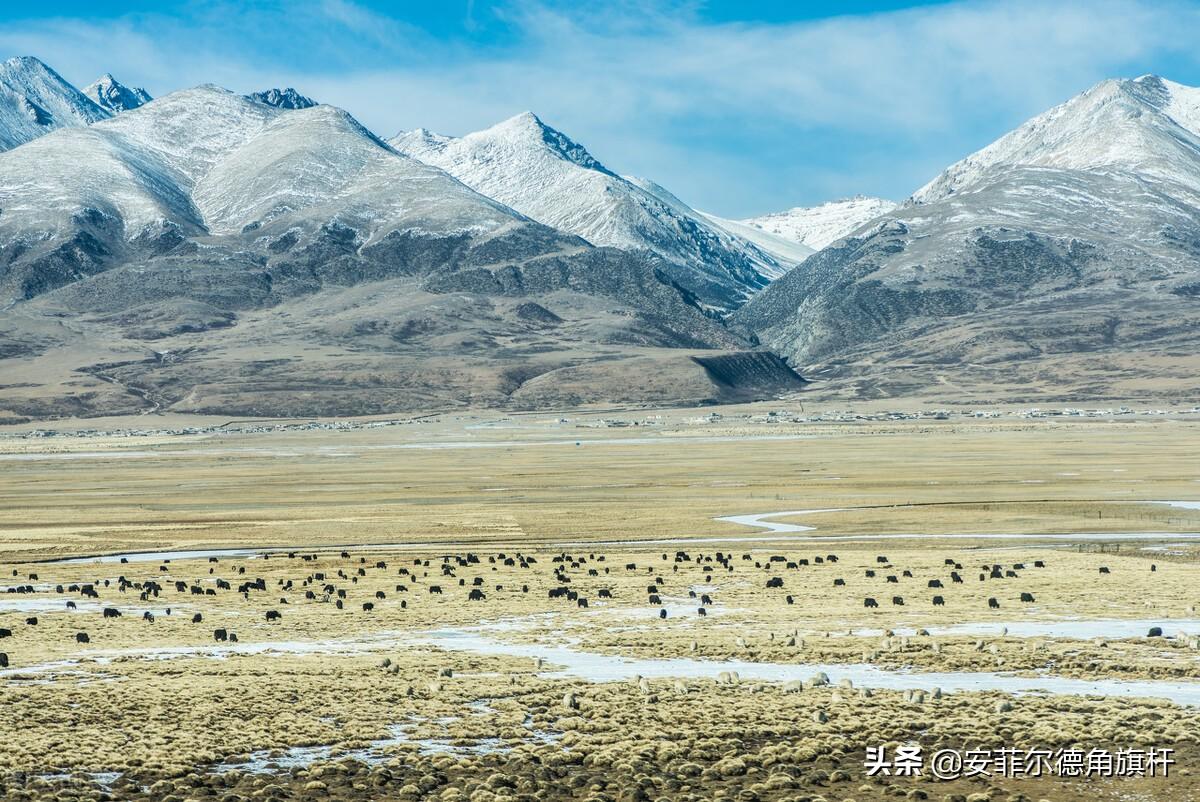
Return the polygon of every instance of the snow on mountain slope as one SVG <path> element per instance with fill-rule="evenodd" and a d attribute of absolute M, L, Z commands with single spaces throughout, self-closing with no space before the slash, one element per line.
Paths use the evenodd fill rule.
<path fill-rule="evenodd" d="M 657 229 L 651 217 L 651 209 L 667 213 L 662 205 L 640 192 L 559 137 L 532 114 L 525 113 L 490 128 L 458 139 L 440 136 L 421 130 L 400 134 L 389 143 L 399 151 L 445 170 L 472 188 L 546 224 L 582 236 L 593 244 L 627 248 L 647 247 L 638 226 Z"/>
<path fill-rule="evenodd" d="M 956 163 L 911 196 L 915 203 L 928 203 L 967 190 L 987 180 L 990 170 L 1020 167 L 1042 167 L 1077 170 L 1112 170 L 1132 172 L 1179 186 L 1195 200 L 1200 199 L 1200 89 L 1181 85 L 1150 74 L 1134 80 L 1119 79 L 1107 80 L 1064 103 L 1032 119 L 981 150 Z"/>
<path fill-rule="evenodd" d="M 664 187 L 648 179 L 635 176 L 623 176 L 626 180 L 664 202 L 681 217 L 696 219 L 708 224 L 717 231 L 731 250 L 745 249 L 760 273 L 773 280 L 786 273 L 788 269 L 803 260 L 812 251 L 794 243 L 781 243 L 771 242 L 771 237 L 760 232 L 741 232 L 736 225 L 728 225 L 729 221 L 695 210 Z M 746 242 L 756 247 L 757 251 L 746 248 Z"/>
<path fill-rule="evenodd" d="M 255 102 L 218 87 L 209 85 L 175 92 L 158 99 L 132 112 L 119 115 L 96 129 L 126 140 L 145 152 L 156 154 L 169 166 L 178 181 L 188 189 L 228 153 L 254 136 L 269 122 L 284 112 Z"/>
<path fill-rule="evenodd" d="M 799 263 L 815 252 L 815 249 L 803 243 L 778 234 L 767 231 L 741 221 L 726 219 L 711 214 L 700 212 L 708 221 L 738 237 L 753 243 L 763 251 L 773 256 L 783 265 Z M 771 278 L 776 278 L 786 272 L 785 268 Z"/>
<path fill-rule="evenodd" d="M 308 108 L 318 105 L 317 102 L 299 93 L 293 88 L 289 87 L 282 90 L 275 88 L 246 95 L 251 100 L 284 109 L 295 110 Z"/>
<path fill-rule="evenodd" d="M 0 205 L 4 210 L 0 226 L 6 245 L 10 237 L 29 236 L 30 232 L 65 231 L 74 227 L 77 218 L 96 213 L 118 223 L 127 238 L 135 237 L 142 229 L 168 220 L 187 229 L 202 230 L 203 221 L 170 165 L 157 154 L 141 148 L 128 138 L 92 128 L 64 129 L 0 155 Z"/>
<path fill-rule="evenodd" d="M 622 175 L 624 179 L 648 192 L 666 204 L 679 215 L 698 218 L 734 239 L 741 239 L 755 245 L 773 259 L 756 259 L 756 265 L 763 275 L 773 281 L 804 260 L 812 251 L 807 247 L 755 230 L 739 231 L 746 228 L 731 220 L 727 220 L 692 209 L 664 186 L 636 175 Z"/>
<path fill-rule="evenodd" d="M 389 144 L 398 151 L 424 161 L 437 157 L 456 138 L 435 133 L 425 128 L 419 128 L 408 131 L 401 132 L 389 140 Z"/>
<path fill-rule="evenodd" d="M 125 238 L 135 238 L 144 228 L 169 222 L 188 230 L 203 230 L 206 221 L 190 199 L 193 186 L 218 161 L 282 112 L 213 87 L 180 91 L 91 126 L 57 131 L 0 155 L 0 206 L 6 210 L 0 222 L 1 232 L 52 231 L 72 227 L 79 216 L 98 212 L 118 222 Z"/>
<path fill-rule="evenodd" d="M 0 65 L 0 150 L 11 149 L 59 128 L 85 126 L 110 116 L 109 112 L 99 106 L 39 60 L 31 57 L 10 58 Z"/>
<path fill-rule="evenodd" d="M 326 105 L 287 111 L 215 87 L 198 87 L 169 95 L 86 128 L 58 130 L 0 156 L 0 286 L 17 298 L 29 298 L 114 268 L 166 256 L 202 253 L 201 261 L 238 263 L 285 254 L 308 284 L 318 272 L 348 282 L 393 271 L 444 270 L 576 252 L 586 245 L 581 241 L 531 221 L 440 170 L 395 151 L 343 111 Z M 648 273 L 657 265 L 642 263 Z"/>
<path fill-rule="evenodd" d="M 236 233 L 248 225 L 265 225 L 280 216 L 311 212 L 325 220 L 337 218 L 347 223 L 355 219 L 376 233 L 401 227 L 442 232 L 487 232 L 517 221 L 511 210 L 474 192 L 442 171 L 393 151 L 341 109 L 323 105 L 282 113 L 260 129 L 254 136 L 233 149 L 198 182 L 193 197 L 212 233 Z"/>
<path fill-rule="evenodd" d="M 884 199 L 861 196 L 828 202 L 814 207 L 799 207 L 737 222 L 745 226 L 799 243 L 814 251 L 819 250 L 849 234 L 871 220 L 895 209 L 897 204 Z"/>
<path fill-rule="evenodd" d="M 185 232 L 229 235 L 268 224 L 279 218 L 306 217 L 317 227 L 333 219 L 355 224 L 369 235 L 401 227 L 444 234 L 491 231 L 525 221 L 509 208 L 474 191 L 442 171 L 394 151 L 343 111 L 326 105 L 288 112 L 212 86 L 179 91 L 89 128 L 58 131 L 0 156 L 0 232 L 53 231 L 75 226 L 80 217 L 97 212 L 119 223 L 127 239 L 165 223 L 180 226 Z"/>
<path fill-rule="evenodd" d="M 117 81 L 110 73 L 106 73 L 93 83 L 84 89 L 83 93 L 104 109 L 114 114 L 140 107 L 152 99 L 148 92 L 141 88 L 129 88 Z"/>
<path fill-rule="evenodd" d="M 582 237 L 592 244 L 655 252 L 673 266 L 673 277 L 711 306 L 724 309 L 733 308 L 783 270 L 777 259 L 709 222 L 672 196 L 669 200 L 610 171 L 581 146 L 527 112 L 490 128 L 458 138 L 445 137 L 420 129 L 401 133 L 390 142 L 398 150 L 444 170 L 482 194 L 491 197 L 544 224 Z"/>

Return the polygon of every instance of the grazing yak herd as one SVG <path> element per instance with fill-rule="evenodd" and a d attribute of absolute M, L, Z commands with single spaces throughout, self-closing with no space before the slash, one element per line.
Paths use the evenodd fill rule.
<path fill-rule="evenodd" d="M 1007 569 L 998 564 L 984 564 L 978 575 L 978 581 L 1013 579 L 1020 579 L 1020 571 L 1026 570 L 1026 564 L 1018 562 Z M 948 569 L 948 579 L 954 584 L 964 584 L 965 580 L 959 572 L 964 570 L 963 564 L 951 558 L 947 558 L 943 563 Z M 900 584 L 900 577 L 913 579 L 911 570 L 904 569 L 899 576 L 895 574 L 886 574 L 884 578 L 887 584 Z M 894 570 L 887 556 L 877 556 L 876 561 L 882 570 Z M 935 578 L 927 580 L 926 589 L 944 589 L 945 585 L 941 579 Z M 1036 600 L 1031 592 L 1021 591 L 1018 598 L 1021 603 L 1032 603 Z M 940 607 L 946 605 L 945 597 L 939 593 L 930 598 L 931 605 Z M 864 608 L 878 608 L 879 604 L 875 598 L 867 596 L 864 600 Z M 1001 609 L 999 598 L 993 596 L 987 599 L 989 609 Z M 902 595 L 893 595 L 891 601 L 894 606 L 905 606 L 905 601 Z M 877 569 L 865 569 L 866 578 L 878 578 Z M 1042 559 L 1033 562 L 1033 569 L 1044 569 L 1046 564 Z M 834 580 L 834 586 L 844 585 L 844 580 L 840 578 Z M 1100 573 L 1110 573 L 1109 567 L 1100 567 Z"/>
<path fill-rule="evenodd" d="M 215 557 L 208 557 L 208 577 L 186 581 L 160 577 L 174 570 L 169 559 L 158 565 L 156 577 L 131 580 L 123 574 L 116 579 L 54 586 L 53 593 L 99 600 L 102 589 L 110 598 L 113 592 L 145 602 L 175 597 L 236 595 L 269 606 L 262 619 L 271 624 L 284 621 L 282 605 L 312 602 L 344 610 L 355 595 L 361 614 L 371 615 L 381 603 L 405 611 L 412 591 L 452 601 L 456 598 L 443 589 L 457 587 L 466 603 L 487 603 L 490 593 L 505 593 L 505 583 L 487 582 L 481 572 L 511 569 L 511 573 L 527 572 L 528 581 L 508 584 L 508 593 L 529 594 L 540 578 L 550 585 L 545 597 L 581 609 L 589 608 L 588 586 L 598 599 L 659 606 L 658 618 L 669 618 L 663 597 L 693 599 L 697 616 L 705 616 L 714 602 L 708 585 L 720 577 L 749 570 L 768 575 L 762 583 L 770 599 L 777 591 L 780 603 L 792 605 L 796 600 L 788 588 L 830 582 L 833 588 L 848 588 L 837 554 L 800 558 L 775 555 L 762 559 L 745 552 L 738 557 L 721 551 L 692 555 L 685 551 L 647 555 L 650 565 L 630 562 L 611 568 L 604 554 L 555 554 L 544 568 L 534 556 L 520 553 L 481 556 L 471 552 L 426 559 L 407 557 L 391 568 L 387 560 L 370 560 L 341 551 L 339 563 L 330 555 L 305 554 L 263 555 L 256 563 L 276 565 L 283 559 L 304 566 L 302 574 L 268 583 L 265 577 L 246 578 L 246 561 L 226 567 Z M 1024 563 L 980 565 L 977 582 L 994 583 L 1003 589 L 987 599 L 988 609 L 1000 609 L 1002 598 L 1033 604 L 1034 594 L 1017 588 L 1024 571 L 1046 568 L 1042 559 L 1028 567 Z M 966 583 L 964 564 L 950 558 L 944 560 L 944 577 L 929 578 L 923 583 L 932 607 L 947 606 L 946 586 Z M 883 587 L 921 584 L 910 569 L 896 567 L 882 554 L 864 572 L 864 578 Z M 239 640 L 228 621 L 217 621 L 211 635 L 216 642 L 235 643 Z M 614 574 L 647 576 L 643 597 L 635 584 L 615 581 Z M 395 590 L 366 590 L 355 586 L 370 576 L 377 587 L 382 575 Z M 104 620 L 122 617 L 121 607 L 112 601 L 100 610 Z M 27 584 L 7 587 L 9 595 L 48 592 Z M 82 629 L 73 636 L 78 644 L 90 644 L 91 635 Z M 866 596 L 861 604 L 868 609 L 880 609 L 876 596 Z M 904 595 L 892 593 L 891 606 L 902 607 L 907 603 Z M 196 612 L 190 617 L 193 625 L 204 625 L 204 613 Z M 696 591 L 694 569 L 699 568 L 705 584 Z M 83 615 L 74 599 L 65 601 L 65 608 Z M 216 576 L 225 568 L 237 575 L 236 581 Z M 151 626 L 156 618 L 148 609 L 140 617 Z M 0 640 L 13 637 L 12 628 L 0 628 Z M 9 654 L 0 651 L 0 669 L 9 665 Z M 682 567 L 693 569 L 687 578 L 678 576 Z M 37 617 L 24 620 L 27 627 L 38 626 Z M 1100 574 L 1111 574 L 1109 567 L 1099 567 Z M 29 573 L 26 579 L 37 582 L 37 573 Z M 170 606 L 162 613 L 171 616 Z"/>

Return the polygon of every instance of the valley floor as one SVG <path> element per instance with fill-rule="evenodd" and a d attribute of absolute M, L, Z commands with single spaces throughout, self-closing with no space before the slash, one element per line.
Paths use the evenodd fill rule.
<path fill-rule="evenodd" d="M 265 431 L 262 424 L 183 421 L 201 434 L 115 433 L 118 428 L 155 428 L 147 417 L 95 432 L 29 437 L 30 427 L 0 432 L 0 592 L 0 653 L 0 727 L 13 734 L 0 754 L 0 797 L 15 799 L 705 800 L 1036 799 L 1184 800 L 1200 797 L 1200 502 L 1200 420 L 1187 409 L 1121 417 L 874 420 L 806 420 L 782 403 L 708 410 L 606 411 L 518 416 L 434 415 L 400 423 Z M 913 743 L 924 749 L 1174 750 L 1169 776 L 1000 777 L 993 771 L 956 779 L 867 774 L 866 749 Z"/>

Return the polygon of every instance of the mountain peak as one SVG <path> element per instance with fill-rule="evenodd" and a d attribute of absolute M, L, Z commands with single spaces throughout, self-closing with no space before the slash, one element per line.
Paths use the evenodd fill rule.
<path fill-rule="evenodd" d="M 599 172 L 616 178 L 616 174 L 611 171 L 591 155 L 586 148 L 547 124 L 531 111 L 524 111 L 484 131 L 467 135 L 467 137 L 510 139 L 514 144 L 527 143 L 543 146 L 557 156 L 581 167 Z"/>
<path fill-rule="evenodd" d="M 1200 196 L 1200 167 L 1192 157 L 1200 138 L 1200 90 L 1150 74 L 1134 79 L 1110 79 L 1101 82 L 1064 103 L 1036 116 L 981 150 L 956 163 L 912 196 L 914 203 L 925 203 L 985 185 L 997 170 L 1029 167 L 1062 170 L 1101 170 L 1155 176 L 1186 187 Z"/>
<path fill-rule="evenodd" d="M 309 108 L 319 105 L 316 101 L 301 94 L 291 86 L 285 89 L 273 88 L 263 91 L 253 93 L 246 96 L 251 100 L 284 109 L 293 110 Z"/>
<path fill-rule="evenodd" d="M 654 254 L 662 260 L 665 274 L 714 310 L 731 310 L 782 270 L 777 259 L 709 220 L 660 187 L 641 178 L 633 182 L 610 171 L 580 145 L 527 110 L 483 130 L 457 138 L 438 137 L 420 129 L 400 134 L 389 142 L 397 150 L 450 173 L 467 186 L 510 207 L 533 220 L 582 238 L 593 245 Z"/>
<path fill-rule="evenodd" d="M 117 113 L 138 108 L 153 99 L 143 88 L 128 88 L 115 79 L 111 73 L 106 73 L 84 89 L 83 93 L 101 107 L 111 112 Z"/>
<path fill-rule="evenodd" d="M 24 71 L 29 72 L 33 71 L 44 72 L 57 75 L 52 69 L 38 58 L 31 56 L 15 56 L 4 61 L 4 71 L 9 72 Z"/>
<path fill-rule="evenodd" d="M 546 127 L 543 122 L 534 112 L 526 110 L 504 121 L 501 125 L 530 125 L 540 127 Z"/>
<path fill-rule="evenodd" d="M 16 84 L 52 84 L 70 87 L 71 85 L 55 71 L 39 59 L 31 56 L 19 56 L 6 59 L 0 67 L 0 83 L 11 89 Z"/>
<path fill-rule="evenodd" d="M 455 138 L 439 134 L 423 127 L 406 131 L 401 131 L 388 141 L 389 146 L 401 153 L 423 161 L 426 156 L 442 151 Z"/>
<path fill-rule="evenodd" d="M 10 149 L 58 128 L 85 126 L 108 117 L 112 114 L 75 88 L 52 69 L 35 57 L 24 56 L 7 59 L 0 66 L 0 150 Z"/>

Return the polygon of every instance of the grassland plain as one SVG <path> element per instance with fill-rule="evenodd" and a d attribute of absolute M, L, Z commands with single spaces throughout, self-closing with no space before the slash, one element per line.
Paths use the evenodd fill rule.
<path fill-rule="evenodd" d="M 614 414 L 496 418 L 448 415 L 377 429 L 193 435 L 11 437 L 0 439 L 0 591 L 0 651 L 0 727 L 12 734 L 0 751 L 0 788 L 11 799 L 240 799 L 557 800 L 1180 799 L 1200 798 L 1200 582 L 1191 535 L 1200 531 L 1200 511 L 1157 502 L 1200 499 L 1200 424 L 1182 416 L 1113 421 L 925 421 L 853 424 L 768 424 L 754 407 L 702 420 L 696 411 L 623 414 L 638 426 L 598 427 Z M 1168 778 L 867 777 L 865 748 L 908 742 L 935 748 L 1174 748 L 1177 762 Z M 241 553 L 68 560 L 126 552 L 246 549 Z M 779 531 L 716 520 L 722 516 L 813 511 L 767 518 Z"/>

